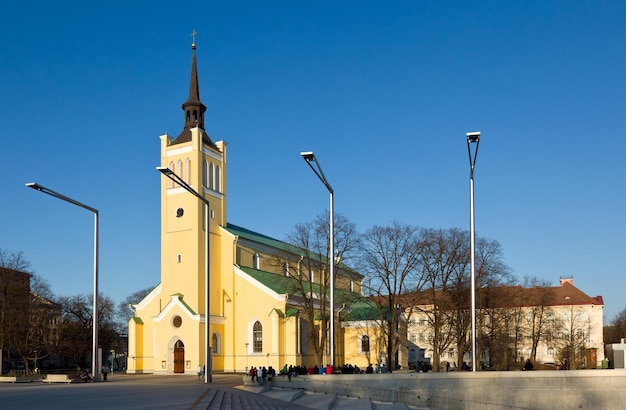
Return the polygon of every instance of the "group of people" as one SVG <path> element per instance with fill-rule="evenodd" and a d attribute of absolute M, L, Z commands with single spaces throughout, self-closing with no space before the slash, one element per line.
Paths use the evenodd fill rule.
<path fill-rule="evenodd" d="M 374 367 L 370 362 L 366 369 L 362 369 L 355 365 L 348 364 L 336 368 L 330 364 L 323 366 L 314 365 L 307 367 L 303 365 L 298 365 L 294 366 L 285 364 L 283 368 L 278 373 L 279 376 L 287 376 L 290 382 L 291 378 L 300 375 L 330 375 L 338 373 L 347 374 L 364 374 L 384 373 L 388 371 L 384 363 L 379 365 L 377 362 Z M 275 369 L 271 365 L 267 368 L 264 366 L 257 368 L 252 366 L 248 373 L 252 382 L 257 381 L 260 385 L 271 384 L 277 374 Z"/>
<path fill-rule="evenodd" d="M 256 380 L 260 386 L 268 385 L 272 385 L 277 372 L 275 370 L 271 365 L 267 369 L 265 366 L 257 368 L 253 367 L 249 370 L 249 374 L 251 377 L 251 381 L 254 382 Z"/>

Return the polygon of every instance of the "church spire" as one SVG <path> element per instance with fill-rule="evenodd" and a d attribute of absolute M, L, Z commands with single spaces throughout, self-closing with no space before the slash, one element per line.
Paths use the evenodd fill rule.
<path fill-rule="evenodd" d="M 204 114 L 206 110 L 206 106 L 200 101 L 200 96 L 197 73 L 196 60 L 196 52 L 195 35 L 197 34 L 194 29 L 192 32 L 192 63 L 190 79 L 189 97 L 185 103 L 183 103 L 182 107 L 185 113 L 185 128 L 199 127 L 204 129 Z"/>
<path fill-rule="evenodd" d="M 190 79 L 189 94 L 188 99 L 181 105 L 185 115 L 184 129 L 174 142 L 176 144 L 191 141 L 191 129 L 199 127 L 202 131 L 203 142 L 211 146 L 215 145 L 204 131 L 204 115 L 207 107 L 201 102 L 200 97 L 196 60 L 196 49 L 195 38 L 196 34 L 195 30 L 191 32 L 192 40 L 192 59 Z"/>

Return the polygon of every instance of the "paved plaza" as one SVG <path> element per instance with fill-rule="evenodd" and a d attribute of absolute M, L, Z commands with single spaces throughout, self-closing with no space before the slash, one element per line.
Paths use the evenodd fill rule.
<path fill-rule="evenodd" d="M 205 384 L 196 377 L 188 375 L 138 375 L 112 374 L 107 382 L 85 383 L 60 383 L 44 384 L 37 381 L 24 383 L 0 383 L 0 408 L 43 409 L 55 410 L 80 409 L 235 409 L 256 409 L 265 410 L 292 409 L 297 410 L 307 408 L 269 397 L 236 389 L 232 386 L 242 385 L 242 376 L 233 374 L 215 375 L 211 384 Z"/>

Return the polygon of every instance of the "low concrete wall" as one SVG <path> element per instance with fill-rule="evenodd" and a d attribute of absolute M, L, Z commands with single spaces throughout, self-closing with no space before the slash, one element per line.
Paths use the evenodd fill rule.
<path fill-rule="evenodd" d="M 305 389 L 309 391 L 332 393 L 343 396 L 367 397 L 373 400 L 401 402 L 409 405 L 426 406 L 444 409 L 478 409 L 482 410 L 517 409 L 549 410 L 568 409 L 620 410 L 626 407 L 626 370 L 592 370 L 505 372 L 490 371 L 486 372 L 416 373 L 396 372 L 392 373 L 367 375 L 317 375 L 292 377 L 291 382 L 285 377 L 276 377 L 275 386 Z"/>

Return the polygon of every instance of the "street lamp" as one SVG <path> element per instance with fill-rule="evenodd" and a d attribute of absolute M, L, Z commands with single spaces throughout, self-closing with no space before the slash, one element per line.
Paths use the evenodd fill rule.
<path fill-rule="evenodd" d="M 335 304 L 334 300 L 335 286 L 334 263 L 335 265 L 334 254 L 334 192 L 323 172 L 313 152 L 301 152 L 300 154 L 302 157 L 328 190 L 330 194 L 330 212 L 329 235 L 330 261 L 330 309 L 331 313 L 330 318 L 330 353 L 331 365 L 335 368 L 335 316 L 334 312 Z"/>
<path fill-rule="evenodd" d="M 171 180 L 179 185 L 204 203 L 205 213 L 205 273 L 205 343 L 206 347 L 205 356 L 205 383 L 212 383 L 212 352 L 209 335 L 210 317 L 209 309 L 210 303 L 209 260 L 209 218 L 210 202 L 194 189 L 173 171 L 166 167 L 157 167 L 156 169 Z"/>
<path fill-rule="evenodd" d="M 98 312 L 97 308 L 98 292 L 98 277 L 99 257 L 98 248 L 99 244 L 98 223 L 98 210 L 61 194 L 33 182 L 25 184 L 28 187 L 70 203 L 88 210 L 94 213 L 94 262 L 93 285 L 93 321 L 92 325 L 93 329 L 92 340 L 92 370 L 93 380 L 96 381 L 98 373 L 97 361 L 98 355 Z"/>
<path fill-rule="evenodd" d="M 467 140 L 468 152 L 470 164 L 470 256 L 471 278 L 471 303 L 472 325 L 472 371 L 476 373 L 476 297 L 475 274 L 475 249 L 474 204 L 474 172 L 480 137 L 480 132 L 470 132 L 466 134 Z M 472 158 L 471 145 L 475 143 L 475 150 Z"/>

